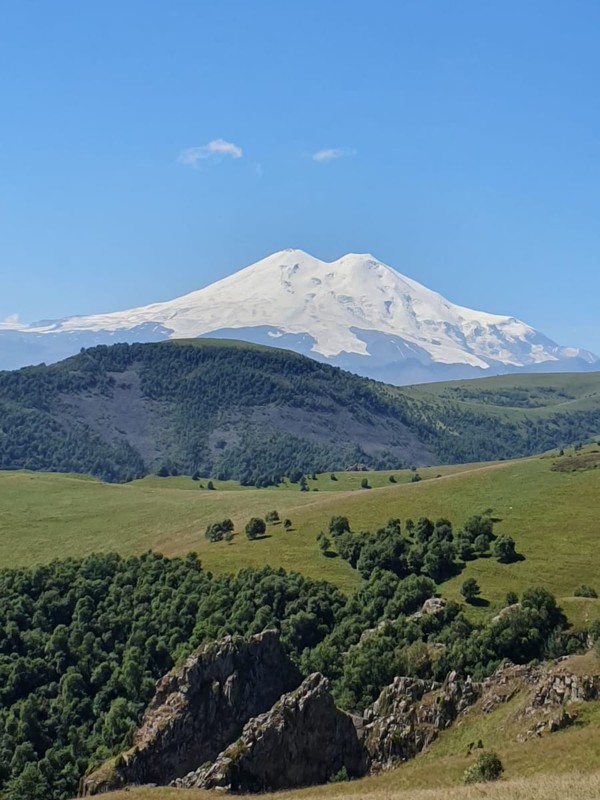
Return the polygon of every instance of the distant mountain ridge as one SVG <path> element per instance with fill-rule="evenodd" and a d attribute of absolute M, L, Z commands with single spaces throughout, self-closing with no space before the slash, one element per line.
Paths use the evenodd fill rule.
<path fill-rule="evenodd" d="M 329 264 L 302 251 L 290 249 L 274 254 L 204 288 L 175 299 L 124 311 L 22 325 L 15 323 L 0 323 L 0 368 L 12 368 L 42 361 L 49 363 L 77 352 L 82 347 L 119 342 L 150 342 L 173 338 L 217 337 L 238 339 L 283 347 L 363 375 L 398 385 L 423 381 L 471 377 L 519 371 L 582 371 L 598 368 L 600 361 L 589 351 L 561 346 L 514 317 L 478 312 L 455 304 L 368 254 L 349 254 Z"/>
<path fill-rule="evenodd" d="M 279 483 L 284 476 L 297 481 L 305 474 L 352 469 L 364 465 L 373 469 L 398 469 L 444 463 L 474 462 L 523 456 L 600 436 L 600 373 L 498 377 L 481 380 L 400 388 L 378 383 L 286 350 L 238 342 L 201 339 L 197 340 L 93 347 L 55 365 L 30 367 L 0 373 L 0 468 L 88 473 L 108 481 L 125 481 L 152 472 L 194 474 L 262 486 Z"/>

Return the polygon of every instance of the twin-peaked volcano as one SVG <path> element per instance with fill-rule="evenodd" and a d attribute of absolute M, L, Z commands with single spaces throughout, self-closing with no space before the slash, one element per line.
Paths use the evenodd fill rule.
<path fill-rule="evenodd" d="M 239 339 L 285 347 L 344 367 L 360 374 L 396 383 L 517 371 L 582 370 L 598 367 L 598 358 L 584 350 L 562 347 L 519 320 L 460 307 L 367 254 L 349 254 L 331 263 L 321 261 L 298 249 L 278 252 L 204 288 L 173 300 L 115 313 L 74 317 L 59 321 L 22 326 L 0 326 L 0 367 L 13 367 L 39 360 L 52 361 L 93 344 L 206 336 Z"/>

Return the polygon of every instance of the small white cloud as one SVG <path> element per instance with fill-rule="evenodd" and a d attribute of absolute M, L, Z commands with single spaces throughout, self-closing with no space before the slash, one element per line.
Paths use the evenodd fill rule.
<path fill-rule="evenodd" d="M 197 167 L 199 161 L 211 158 L 228 157 L 236 159 L 242 157 L 243 153 L 242 149 L 233 143 L 219 138 L 212 140 L 205 145 L 193 147 L 187 149 L 181 152 L 177 159 L 179 163 L 193 168 Z"/>
<path fill-rule="evenodd" d="M 3 324 L 16 325 L 19 323 L 19 315 L 17 314 L 11 314 L 4 318 L 5 319 L 0 320 Z"/>
<path fill-rule="evenodd" d="M 320 163 L 346 157 L 351 157 L 356 155 L 356 150 L 345 148 L 331 148 L 329 149 L 323 149 L 316 152 L 311 156 L 313 160 Z"/>

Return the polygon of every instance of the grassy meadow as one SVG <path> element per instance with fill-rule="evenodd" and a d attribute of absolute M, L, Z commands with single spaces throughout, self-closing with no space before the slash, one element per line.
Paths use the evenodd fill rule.
<path fill-rule="evenodd" d="M 274 565 L 331 581 L 346 591 L 359 585 L 360 577 L 341 558 L 322 556 L 315 539 L 333 514 L 347 515 L 353 530 L 374 529 L 391 517 L 449 517 L 458 528 L 470 515 L 489 511 L 496 521 L 496 533 L 512 535 L 523 560 L 506 566 L 491 558 L 470 562 L 460 575 L 443 585 L 443 594 L 460 601 L 460 586 L 467 576 L 480 582 L 483 603 L 469 613 L 482 615 L 501 606 L 507 591 L 519 592 L 531 585 L 541 585 L 555 593 L 575 623 L 598 616 L 598 600 L 573 598 L 574 589 L 584 582 L 596 586 L 600 572 L 600 469 L 590 468 L 589 459 L 599 448 L 591 445 L 579 454 L 567 454 L 556 470 L 557 454 L 506 462 L 420 469 L 421 481 L 411 483 L 412 471 L 337 473 L 334 481 L 328 473 L 308 481 L 311 491 L 301 492 L 296 484 L 267 489 L 243 488 L 234 483 L 214 481 L 215 491 L 206 490 L 206 480 L 192 481 L 190 477 L 160 478 L 153 476 L 125 485 L 106 484 L 79 476 L 23 472 L 0 472 L 0 563 L 5 566 L 22 566 L 100 551 L 117 551 L 127 555 L 153 549 L 170 556 L 196 550 L 206 567 L 214 571 L 234 571 L 245 566 Z M 281 525 L 268 525 L 266 538 L 250 542 L 243 533 L 244 523 L 252 516 L 262 516 L 272 508 L 292 520 L 292 529 L 286 532 Z M 206 524 L 230 516 L 237 527 L 233 543 L 208 543 L 203 536 Z M 367 478 L 370 489 L 360 489 L 362 478 Z M 397 483 L 388 482 L 392 473 Z"/>
<path fill-rule="evenodd" d="M 462 381 L 439 382 L 389 389 L 416 400 L 435 401 L 448 400 L 474 412 L 486 414 L 500 414 L 510 419 L 519 419 L 525 414 L 530 418 L 545 417 L 559 411 L 575 412 L 596 408 L 600 397 L 600 372 L 585 373 L 515 374 Z"/>
<path fill-rule="evenodd" d="M 107 484 L 81 476 L 25 472 L 0 472 L 0 565 L 27 566 L 59 558 L 109 550 L 131 555 L 152 549 L 170 556 L 196 550 L 208 570 L 235 571 L 246 566 L 275 565 L 331 581 L 348 592 L 360 585 L 360 577 L 340 557 L 322 555 L 315 537 L 335 514 L 346 515 L 354 531 L 377 528 L 389 518 L 449 517 L 457 529 L 471 514 L 488 513 L 496 520 L 496 533 L 512 535 L 523 560 L 504 566 L 491 557 L 468 563 L 461 574 L 441 586 L 443 595 L 461 602 L 460 587 L 466 577 L 475 577 L 482 589 L 482 603 L 467 610 L 474 617 L 489 614 L 503 606 L 506 593 L 539 584 L 553 592 L 576 626 L 600 617 L 600 600 L 573 597 L 574 589 L 585 582 L 600 590 L 600 446 L 593 446 L 514 461 L 419 469 L 421 480 L 414 482 L 414 471 L 322 474 L 308 480 L 310 492 L 288 484 L 267 489 L 243 488 L 233 482 L 214 481 L 215 490 L 207 489 L 207 479 L 149 477 L 125 485 Z M 581 705 L 576 723 L 556 734 L 522 738 L 531 722 L 522 716 L 525 700 L 522 693 L 487 715 L 475 707 L 421 755 L 394 770 L 356 781 L 270 795 L 271 800 L 344 800 L 352 798 L 372 800 L 550 800 L 600 798 L 600 701 Z M 466 753 L 469 743 L 480 739 L 487 749 L 496 749 L 505 767 L 505 777 L 495 784 L 462 787 L 461 776 L 471 761 Z M 107 795 L 111 800 L 204 800 L 214 794 L 163 788 L 135 788 Z M 248 542 L 243 531 L 246 520 L 274 509 L 292 521 L 291 531 L 271 523 L 264 538 Z M 208 543 L 204 537 L 205 525 L 228 516 L 234 520 L 236 532 L 233 542 Z M 600 671 L 598 659 L 591 654 L 573 659 L 582 671 Z M 370 488 L 360 488 L 365 477 Z"/>

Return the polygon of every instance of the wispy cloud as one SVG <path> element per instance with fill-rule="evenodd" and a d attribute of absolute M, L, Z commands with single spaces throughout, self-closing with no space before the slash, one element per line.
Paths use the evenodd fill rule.
<path fill-rule="evenodd" d="M 230 157 L 236 159 L 242 157 L 243 153 L 242 149 L 233 143 L 220 138 L 212 140 L 204 145 L 192 147 L 188 148 L 180 153 L 177 160 L 181 164 L 195 168 L 198 166 L 199 161 L 214 158 Z"/>
<path fill-rule="evenodd" d="M 323 149 L 316 152 L 311 156 L 313 160 L 320 163 L 342 158 L 356 156 L 356 150 L 347 148 L 330 148 L 328 149 Z"/>
<path fill-rule="evenodd" d="M 0 319 L 0 322 L 4 324 L 9 324 L 15 325 L 19 323 L 19 316 L 17 313 L 9 315 L 3 319 Z"/>

